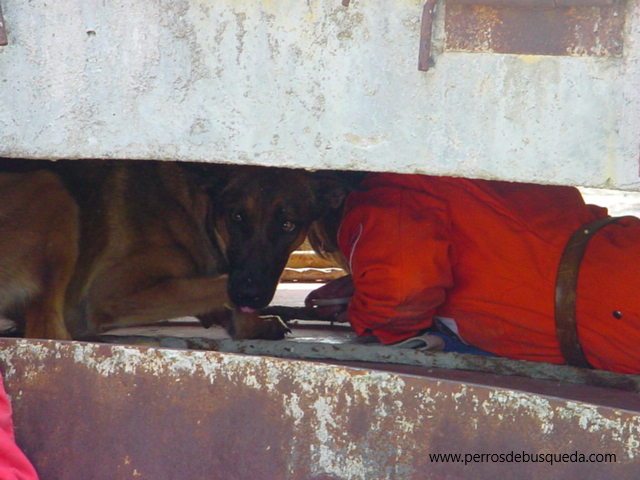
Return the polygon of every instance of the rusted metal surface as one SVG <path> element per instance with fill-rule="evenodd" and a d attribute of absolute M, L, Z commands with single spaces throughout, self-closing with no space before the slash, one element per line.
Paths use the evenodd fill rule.
<path fill-rule="evenodd" d="M 403 365 L 500 374 L 506 376 L 521 376 L 527 378 L 602 387 L 630 392 L 640 393 L 640 376 L 537 362 L 533 362 L 493 357 L 424 351 L 353 342 L 345 342 L 345 338 L 332 328 L 327 326 L 329 330 L 321 340 L 313 335 L 309 337 L 300 337 L 294 341 L 237 340 L 194 337 L 154 336 L 138 335 L 102 335 L 101 340 L 112 343 L 132 343 L 166 347 L 271 356 L 296 359 L 313 360 L 360 361 L 394 365 Z M 296 311 L 296 307 L 275 307 L 266 311 L 271 315 Z M 296 318 L 305 318 L 304 312 L 296 312 Z M 294 329 L 300 335 L 300 326 L 296 325 Z"/>
<path fill-rule="evenodd" d="M 306 282 L 329 281 L 340 277 L 346 275 L 346 272 L 333 261 L 322 257 L 314 252 L 309 244 L 305 241 L 300 250 L 294 251 L 289 258 L 282 276 L 280 282 Z"/>
<path fill-rule="evenodd" d="M 337 268 L 286 268 L 283 273 L 280 279 L 281 282 L 325 282 L 339 278 L 345 275 L 344 270 Z"/>
<path fill-rule="evenodd" d="M 319 255 L 312 250 L 296 250 L 291 254 L 285 267 L 292 268 L 331 268 L 338 267 L 335 262 L 324 258 Z"/>
<path fill-rule="evenodd" d="M 2 13 L 2 8 L 0 4 L 0 46 L 4 46 L 8 44 L 8 40 L 7 38 L 6 31 L 3 14 Z"/>
<path fill-rule="evenodd" d="M 614 4 L 618 0 L 448 0 L 449 3 L 454 4 L 477 5 L 509 6 L 514 7 L 535 7 L 539 8 L 556 7 L 573 7 L 596 6 L 606 6 Z"/>
<path fill-rule="evenodd" d="M 608 402 L 586 403 L 533 392 L 490 386 L 478 375 L 473 383 L 431 374 L 421 375 L 334 365 L 221 353 L 64 342 L 0 340 L 0 362 L 13 403 L 17 439 L 44 479 L 124 479 L 294 479 L 298 480 L 379 479 L 449 479 L 456 478 L 495 479 L 498 474 L 506 478 L 559 479 L 635 479 L 640 465 L 640 411 L 612 407 Z M 511 453 L 533 455 L 570 454 L 616 454 L 616 463 L 547 462 L 525 463 L 484 461 L 464 464 L 465 455 L 507 455 Z M 436 462 L 429 454 L 462 454 L 462 462 Z"/>
<path fill-rule="evenodd" d="M 625 17 L 624 0 L 549 0 L 540 2 L 529 0 L 448 0 L 445 16 L 446 49 L 456 51 L 549 55 L 594 56 L 621 56 L 623 52 L 623 37 Z"/>

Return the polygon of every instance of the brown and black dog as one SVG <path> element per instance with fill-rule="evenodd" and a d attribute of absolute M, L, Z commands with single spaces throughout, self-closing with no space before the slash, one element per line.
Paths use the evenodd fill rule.
<path fill-rule="evenodd" d="M 57 218 L 64 217 L 70 226 L 63 234 L 73 265 L 63 302 L 58 287 L 52 293 L 47 276 L 38 277 L 46 298 L 54 297 L 56 306 L 64 304 L 64 323 L 73 338 L 89 338 L 116 326 L 139 325 L 182 316 L 198 316 L 204 324 L 223 323 L 234 338 L 282 338 L 287 329 L 278 318 L 259 318 L 257 311 L 270 302 L 289 254 L 302 242 L 310 225 L 339 203 L 346 192 L 340 183 L 305 171 L 258 167 L 190 165 L 165 162 L 122 161 L 85 163 L 74 161 L 60 164 L 53 168 L 73 195 L 77 208 L 51 208 L 51 212 L 39 212 L 24 221 L 57 227 Z M 35 314 L 26 316 L 26 335 L 66 338 L 64 332 L 44 326 L 30 327 L 31 322 L 60 323 Z M 2 252 L 0 256 L 0 272 L 22 267 L 20 261 Z M 12 318 L 31 311 L 35 296 L 22 296 L 23 312 L 11 312 Z M 11 299 L 13 291 L 0 284 L 0 297 Z M 51 176 L 50 172 L 22 174 L 34 182 L 37 175 Z M 37 229 L 26 227 L 30 235 L 38 236 Z M 56 185 L 54 196 L 65 196 Z M 33 263 L 42 268 L 42 262 L 34 257 Z"/>
<path fill-rule="evenodd" d="M 27 337 L 66 339 L 70 338 L 63 319 L 64 296 L 75 267 L 77 254 L 78 211 L 74 201 L 56 175 L 46 170 L 28 173 L 0 173 L 0 316 L 8 329 L 20 322 Z"/>

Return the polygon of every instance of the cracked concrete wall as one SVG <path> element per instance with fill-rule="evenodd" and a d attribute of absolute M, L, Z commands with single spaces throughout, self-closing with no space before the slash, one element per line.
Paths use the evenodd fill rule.
<path fill-rule="evenodd" d="M 139 0 L 135 1 L 69 0 L 62 2 L 1 0 L 10 44 L 0 48 L 0 155 L 33 158 L 120 158 L 189 160 L 325 168 L 342 168 L 427 173 L 640 190 L 640 3 L 629 0 L 622 58 L 525 56 L 443 51 L 443 2 L 439 2 L 434 35 L 435 67 L 426 73 L 416 70 L 422 0 L 353 0 L 347 8 L 338 0 L 218 0 Z"/>

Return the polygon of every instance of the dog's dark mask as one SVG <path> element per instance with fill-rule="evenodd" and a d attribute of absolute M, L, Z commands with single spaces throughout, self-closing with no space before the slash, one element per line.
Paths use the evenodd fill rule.
<path fill-rule="evenodd" d="M 249 167 L 237 170 L 229 176 L 228 181 L 218 197 L 214 199 L 215 229 L 216 240 L 227 261 L 229 278 L 228 295 L 235 305 L 246 310 L 260 309 L 268 305 L 273 297 L 280 277 L 291 252 L 302 243 L 311 223 L 342 202 L 347 190 L 338 183 L 302 170 L 296 170 Z"/>

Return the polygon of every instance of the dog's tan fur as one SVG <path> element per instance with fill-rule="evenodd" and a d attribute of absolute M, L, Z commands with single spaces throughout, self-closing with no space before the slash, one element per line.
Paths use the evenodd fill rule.
<path fill-rule="evenodd" d="M 64 297 L 68 283 L 73 273 L 77 255 L 78 237 L 77 206 L 58 178 L 51 172 L 39 171 L 31 173 L 0 173 L 0 315 L 14 321 L 23 320 L 25 336 L 47 338 L 70 339 L 63 317 Z"/>
<path fill-rule="evenodd" d="M 207 227 L 211 200 L 204 189 L 190 178 L 186 171 L 172 163 L 115 162 L 101 173 L 94 173 L 96 190 L 80 202 L 83 217 L 78 265 L 66 297 L 65 318 L 74 338 L 86 338 L 118 326 L 139 325 L 182 316 L 195 316 L 214 313 L 221 319 L 226 310 L 232 308 L 227 292 L 227 279 L 221 254 L 211 240 Z M 245 313 L 233 308 L 230 328 L 236 338 L 281 338 L 286 330 L 276 319 L 261 319 L 254 313 Z"/>
<path fill-rule="evenodd" d="M 73 201 L 56 175 L 48 171 L 20 174 L 2 174 L 0 194 L 10 201 L 0 205 L 0 213 L 13 219 L 0 232 L 0 275 L 8 278 L 0 288 L 0 313 L 26 320 L 25 335 L 34 337 L 70 338 L 91 338 L 113 327 L 145 324 L 182 316 L 198 316 L 204 324 L 223 323 L 235 338 L 282 338 L 287 328 L 276 318 L 260 318 L 256 312 L 270 300 L 287 256 L 303 238 L 311 222 L 322 214 L 319 204 L 321 186 L 308 172 L 233 168 L 212 169 L 208 179 L 173 163 L 153 162 L 95 162 L 91 164 L 70 162 L 57 170 L 74 197 Z M 296 230 L 292 234 L 280 235 L 278 223 L 285 214 L 296 221 Z M 237 208 L 247 220 L 239 235 L 236 223 L 227 213 Z M 29 240 L 17 247 L 20 235 Z M 260 268 L 270 274 L 262 276 Z"/>

